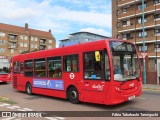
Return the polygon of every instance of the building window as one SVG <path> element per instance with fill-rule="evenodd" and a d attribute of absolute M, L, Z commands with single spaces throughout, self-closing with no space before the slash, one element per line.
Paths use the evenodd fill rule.
<path fill-rule="evenodd" d="M 49 40 L 49 43 L 52 43 L 53 40 Z"/>
<path fill-rule="evenodd" d="M 139 38 L 143 37 L 143 32 L 138 32 L 138 36 Z M 144 34 L 145 37 L 147 37 L 147 31 L 145 31 Z"/>
<path fill-rule="evenodd" d="M 156 14 L 155 16 L 154 14 L 154 19 L 160 19 L 160 14 Z"/>
<path fill-rule="evenodd" d="M 22 36 L 21 34 L 20 39 L 25 40 L 29 39 L 28 38 L 27 36 L 23 35 Z"/>
<path fill-rule="evenodd" d="M 156 29 L 155 30 L 155 34 L 159 36 L 160 34 L 160 28 Z"/>
<path fill-rule="evenodd" d="M 127 8 L 125 7 L 123 7 L 122 10 L 123 13 L 126 13 L 127 12 Z"/>
<path fill-rule="evenodd" d="M 117 15 L 121 14 L 120 13 L 119 9 L 118 11 L 117 9 Z"/>
<path fill-rule="evenodd" d="M 142 4 L 138 5 L 138 10 L 141 10 L 142 9 L 142 5 L 140 5 Z M 147 6 L 147 5 L 148 4 L 144 3 L 144 8 L 148 7 Z"/>
<path fill-rule="evenodd" d="M 0 31 L 0 36 L 3 37 L 5 37 L 5 33 L 1 32 Z"/>
<path fill-rule="evenodd" d="M 142 22 L 142 18 L 141 17 L 137 19 L 137 21 L 140 25 Z M 144 19 L 144 22 L 147 22 L 146 16 Z"/>
<path fill-rule="evenodd" d="M 5 52 L 5 48 L 0 48 L 0 53 L 4 53 Z"/>
<path fill-rule="evenodd" d="M 145 51 L 147 51 L 148 49 L 148 47 L 146 46 L 142 47 L 144 46 L 139 46 L 138 50 L 139 48 L 139 52 L 143 52 L 143 47 Z"/>
<path fill-rule="evenodd" d="M 38 45 L 36 44 L 35 43 L 34 48 L 38 48 Z"/>
<path fill-rule="evenodd" d="M 124 33 L 123 36 L 123 40 L 131 39 L 130 34 L 131 33 Z"/>
<path fill-rule="evenodd" d="M 48 49 L 52 49 L 52 46 L 48 46 Z"/>
<path fill-rule="evenodd" d="M 154 0 L 154 4 L 156 4 L 160 3 L 160 0 Z"/>
<path fill-rule="evenodd" d="M 124 20 L 122 21 L 123 27 L 130 26 L 130 19 L 126 20 Z"/>
<path fill-rule="evenodd" d="M 4 40 L 0 40 L 0 45 L 4 45 L 6 41 Z"/>
<path fill-rule="evenodd" d="M 14 53 L 14 49 L 10 49 L 12 50 L 9 52 Z"/>
<path fill-rule="evenodd" d="M 24 43 L 24 47 L 27 47 L 27 43 Z"/>
<path fill-rule="evenodd" d="M 20 47 L 23 47 L 23 43 L 20 43 Z"/>
<path fill-rule="evenodd" d="M 61 57 L 51 57 L 53 58 L 49 58 L 47 59 L 48 63 L 48 77 L 53 78 L 61 78 L 62 76 L 62 66 Z"/>
<path fill-rule="evenodd" d="M 120 26 L 120 23 L 118 21 L 117 23 L 117 28 L 121 27 Z"/>
<path fill-rule="evenodd" d="M 76 53 L 76 55 L 70 55 L 64 56 L 64 71 L 67 72 L 78 72 L 79 70 L 79 57 Z"/>
<path fill-rule="evenodd" d="M 31 36 L 31 41 L 37 41 L 39 39 L 36 37 Z"/>
<path fill-rule="evenodd" d="M 35 45 L 31 44 L 31 48 L 33 48 L 33 46 Z"/>
<path fill-rule="evenodd" d="M 125 20 L 122 22 L 123 26 L 127 26 L 127 21 Z"/>

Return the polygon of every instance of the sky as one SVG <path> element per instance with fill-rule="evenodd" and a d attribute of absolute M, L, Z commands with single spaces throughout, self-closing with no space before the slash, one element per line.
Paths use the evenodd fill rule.
<path fill-rule="evenodd" d="M 0 23 L 12 24 L 13 25 L 24 27 L 25 23 L 29 23 L 29 28 L 47 31 L 51 29 L 52 33 L 56 40 L 57 47 L 58 45 L 60 40 L 64 39 L 67 36 L 72 33 L 83 31 L 90 32 L 110 37 L 111 35 L 111 8 L 111 0 L 0 0 Z"/>

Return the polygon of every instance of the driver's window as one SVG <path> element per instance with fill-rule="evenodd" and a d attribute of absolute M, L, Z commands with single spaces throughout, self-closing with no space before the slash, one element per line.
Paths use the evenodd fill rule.
<path fill-rule="evenodd" d="M 104 54 L 103 54 L 104 52 L 102 50 L 98 51 L 100 50 L 96 51 L 95 51 L 84 53 L 84 79 L 89 79 L 93 80 L 95 79 L 104 80 L 104 76 L 105 78 L 104 73 Z"/>

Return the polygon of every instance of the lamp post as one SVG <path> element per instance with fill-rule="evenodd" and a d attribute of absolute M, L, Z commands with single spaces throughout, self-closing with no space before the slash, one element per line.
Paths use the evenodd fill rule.
<path fill-rule="evenodd" d="M 145 35 L 144 22 L 144 0 L 142 0 L 142 27 L 143 33 L 142 31 L 143 41 L 143 52 L 147 52 L 145 50 Z M 145 85 L 146 83 L 146 62 L 144 57 L 143 62 L 143 81 Z"/>

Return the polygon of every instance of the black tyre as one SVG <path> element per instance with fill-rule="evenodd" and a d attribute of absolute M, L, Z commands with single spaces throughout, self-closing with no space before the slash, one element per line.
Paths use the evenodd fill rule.
<path fill-rule="evenodd" d="M 27 83 L 26 88 L 26 93 L 30 95 L 32 94 L 32 87 L 30 83 Z"/>
<path fill-rule="evenodd" d="M 79 102 L 79 95 L 77 89 L 75 87 L 71 87 L 68 92 L 68 97 L 70 102 L 74 104 L 80 103 Z"/>

